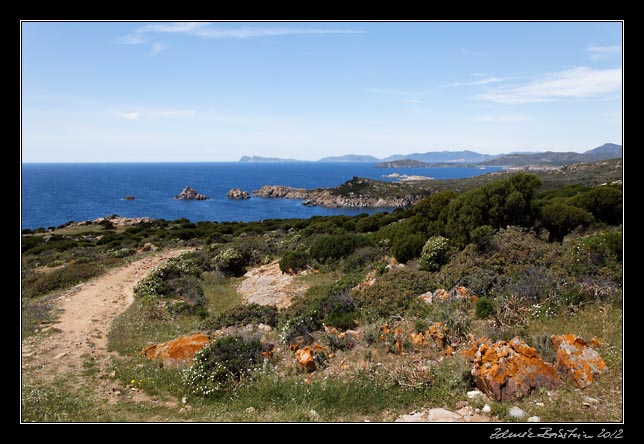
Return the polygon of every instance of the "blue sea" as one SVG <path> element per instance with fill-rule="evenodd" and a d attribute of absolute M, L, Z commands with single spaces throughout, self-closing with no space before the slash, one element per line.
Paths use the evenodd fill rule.
<path fill-rule="evenodd" d="M 253 221 L 278 218 L 306 218 L 318 215 L 351 215 L 384 211 L 388 209 L 338 209 L 304 206 L 300 200 L 254 198 L 243 200 L 232 200 L 225 197 L 229 189 L 238 188 L 251 192 L 265 185 L 282 185 L 304 188 L 334 187 L 356 176 L 382 180 L 394 180 L 382 176 L 393 173 L 429 176 L 437 179 L 469 177 L 498 170 L 492 166 L 484 170 L 474 167 L 410 168 L 388 169 L 374 168 L 374 163 L 332 163 L 310 162 L 276 163 L 99 163 L 47 164 L 28 163 L 22 165 L 22 228 L 31 228 L 58 226 L 70 221 L 91 220 L 114 213 L 124 217 L 149 217 L 168 220 L 186 218 L 193 222 L 202 221 Z M 201 193 L 210 196 L 210 200 L 198 201 L 175 200 L 174 196 L 180 193 L 186 185 Z M 126 195 L 135 195 L 134 201 L 123 200 Z"/>

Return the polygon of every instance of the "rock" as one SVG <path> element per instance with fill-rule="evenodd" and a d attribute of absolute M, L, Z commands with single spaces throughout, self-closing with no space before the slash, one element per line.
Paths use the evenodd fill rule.
<path fill-rule="evenodd" d="M 509 411 L 508 413 L 510 417 L 515 418 L 522 418 L 526 416 L 527 416 L 526 412 L 524 411 L 520 408 L 516 406 L 513 406 Z"/>
<path fill-rule="evenodd" d="M 58 354 L 54 357 L 54 360 L 57 360 L 67 355 L 67 353 L 66 352 L 62 352 Z"/>
<path fill-rule="evenodd" d="M 433 295 L 433 300 L 436 301 L 447 301 L 450 297 L 450 293 L 444 289 L 436 289 Z"/>
<path fill-rule="evenodd" d="M 523 397 L 539 387 L 553 388 L 562 383 L 554 366 L 542 360 L 535 349 L 529 346 L 517 337 L 508 342 L 500 341 L 493 343 L 485 339 L 479 346 L 473 360 L 473 367 L 471 372 L 478 388 L 489 396 L 498 401 L 508 400 Z"/>
<path fill-rule="evenodd" d="M 128 218 L 122 217 L 115 214 L 112 214 L 106 217 L 98 218 L 90 222 L 96 224 L 100 224 L 101 222 L 108 221 L 115 226 L 129 226 L 138 224 L 143 223 L 152 222 L 154 219 L 148 217 Z M 82 222 L 80 223 L 75 223 L 69 225 L 71 226 L 80 226 L 86 223 Z"/>
<path fill-rule="evenodd" d="M 123 198 L 125 200 L 131 201 L 135 200 L 135 196 L 133 195 L 128 195 Z"/>
<path fill-rule="evenodd" d="M 263 185 L 259 190 L 254 190 L 252 194 L 255 196 L 265 198 L 278 198 L 301 199 L 306 199 L 308 195 L 308 191 L 304 189 L 278 185 Z"/>
<path fill-rule="evenodd" d="M 467 396 L 470 400 L 471 399 L 477 398 L 483 396 L 483 394 L 481 391 L 477 390 L 467 391 Z"/>
<path fill-rule="evenodd" d="M 431 408 L 426 414 L 428 422 L 456 422 L 462 420 L 462 416 L 443 408 Z"/>
<path fill-rule="evenodd" d="M 600 401 L 596 399 L 588 396 L 583 396 L 582 399 L 582 401 L 587 403 L 590 404 L 598 404 L 599 402 Z"/>
<path fill-rule="evenodd" d="M 199 193 L 195 190 L 189 187 L 185 187 L 181 192 L 179 195 L 175 196 L 175 199 L 182 200 L 205 200 L 209 199 L 209 197 L 205 195 Z"/>
<path fill-rule="evenodd" d="M 598 376 L 608 371 L 606 364 L 602 357 L 581 338 L 572 334 L 557 336 L 552 336 L 551 340 L 557 352 L 556 363 L 556 368 L 564 378 L 569 380 L 575 384 L 578 388 L 584 388 L 591 384 Z"/>
<path fill-rule="evenodd" d="M 491 406 L 489 404 L 485 404 L 482 409 L 482 412 L 485 413 L 490 413 L 491 411 Z"/>
<path fill-rule="evenodd" d="M 422 294 L 417 297 L 428 304 L 432 304 L 433 300 L 433 293 L 430 291 L 427 292 Z"/>
<path fill-rule="evenodd" d="M 541 418 L 538 416 L 532 416 L 527 418 L 527 422 L 541 422 Z"/>
<path fill-rule="evenodd" d="M 445 348 L 447 344 L 447 329 L 446 325 L 442 322 L 436 322 L 431 325 L 427 331 L 427 335 L 431 337 L 435 344 L 441 349 Z"/>
<path fill-rule="evenodd" d="M 247 414 L 251 414 L 255 412 L 256 409 L 252 406 L 251 406 L 247 408 L 246 407 L 245 411 Z"/>
<path fill-rule="evenodd" d="M 309 416 L 311 419 L 316 421 L 320 419 L 320 415 L 314 410 L 312 408 L 309 412 Z"/>
<path fill-rule="evenodd" d="M 186 404 L 188 403 L 188 399 L 187 396 L 183 396 L 181 402 L 183 403 L 181 404 Z"/>
<path fill-rule="evenodd" d="M 261 323 L 257 325 L 257 330 L 264 333 L 270 333 L 273 329 L 271 326 L 266 324 Z"/>
<path fill-rule="evenodd" d="M 479 422 L 488 422 L 492 419 L 487 416 L 478 414 L 473 411 L 472 407 L 466 406 L 454 412 L 443 408 L 433 408 L 402 415 L 394 421 L 397 422 Z"/>
<path fill-rule="evenodd" d="M 534 404 L 538 407 L 545 407 L 545 403 L 541 402 L 537 402 Z"/>
<path fill-rule="evenodd" d="M 157 360 L 161 361 L 161 366 L 165 368 L 181 368 L 191 363 L 195 353 L 205 347 L 211 341 L 207 335 L 199 333 L 194 335 L 182 336 L 173 340 L 158 344 L 148 346 L 143 350 L 143 354 L 150 360 Z"/>
<path fill-rule="evenodd" d="M 242 191 L 241 189 L 237 188 L 233 188 L 228 191 L 227 196 L 228 198 L 233 199 L 249 199 L 250 195 L 248 191 Z"/>
<path fill-rule="evenodd" d="M 328 349 L 318 344 L 315 344 L 311 346 L 305 346 L 296 350 L 295 351 L 295 356 L 299 367 L 309 373 L 314 371 L 317 369 L 317 365 L 316 361 L 320 361 L 321 355 L 326 356 L 328 353 Z"/>
<path fill-rule="evenodd" d="M 143 251 L 145 252 L 150 251 L 157 251 L 158 249 L 159 248 L 155 245 L 149 242 L 147 242 L 143 245 L 142 250 Z"/>

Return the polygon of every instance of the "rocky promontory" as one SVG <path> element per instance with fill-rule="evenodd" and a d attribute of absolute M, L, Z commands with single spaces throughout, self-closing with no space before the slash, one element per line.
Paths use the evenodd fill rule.
<path fill-rule="evenodd" d="M 253 191 L 254 196 L 266 198 L 276 198 L 299 199 L 303 200 L 303 205 L 310 206 L 320 206 L 334 208 L 389 208 L 408 207 L 418 202 L 425 195 L 418 193 L 409 193 L 392 183 L 382 182 L 363 178 L 356 177 L 335 188 L 325 188 L 309 190 L 278 185 L 265 185 L 261 189 Z"/>
<path fill-rule="evenodd" d="M 209 197 L 203 194 L 199 193 L 195 190 L 189 187 L 185 187 L 179 195 L 175 196 L 175 199 L 184 200 L 205 200 L 209 199 Z"/>
<path fill-rule="evenodd" d="M 241 200 L 242 199 L 249 199 L 250 195 L 248 191 L 242 190 L 238 188 L 233 188 L 228 191 L 227 196 L 228 198 Z"/>

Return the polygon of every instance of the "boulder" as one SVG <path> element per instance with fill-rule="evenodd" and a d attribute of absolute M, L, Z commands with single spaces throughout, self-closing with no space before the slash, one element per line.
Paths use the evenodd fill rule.
<path fill-rule="evenodd" d="M 572 334 L 552 336 L 551 340 L 557 352 L 556 363 L 556 368 L 564 378 L 569 380 L 580 388 L 584 388 L 591 384 L 598 376 L 604 373 L 608 370 L 605 362 L 602 357 L 581 338 Z"/>
<path fill-rule="evenodd" d="M 450 297 L 450 293 L 444 289 L 436 289 L 433 295 L 433 301 L 445 301 L 449 299 Z"/>
<path fill-rule="evenodd" d="M 422 294 L 418 296 L 419 299 L 428 304 L 432 304 L 433 300 L 433 293 L 430 291 L 427 292 Z"/>
<path fill-rule="evenodd" d="M 329 352 L 328 348 L 322 346 L 318 344 L 313 344 L 315 345 L 302 347 L 295 350 L 295 356 L 299 367 L 309 373 L 315 371 L 319 363 L 323 362 L 326 358 Z"/>
<path fill-rule="evenodd" d="M 447 344 L 447 329 L 446 325 L 442 322 L 436 322 L 431 325 L 427 331 L 426 335 L 432 338 L 435 344 L 441 349 L 445 348 Z"/>
<path fill-rule="evenodd" d="M 241 189 L 237 188 L 233 188 L 228 191 L 227 196 L 228 198 L 233 199 L 241 200 L 242 199 L 249 199 L 250 195 L 248 191 L 242 191 Z"/>
<path fill-rule="evenodd" d="M 147 346 L 142 352 L 149 360 L 159 360 L 162 367 L 167 368 L 181 368 L 191 364 L 195 353 L 205 347 L 211 341 L 207 335 L 199 333 L 199 334 L 184 336 L 162 343 Z"/>
<path fill-rule="evenodd" d="M 561 381 L 554 366 L 543 361 L 535 348 L 529 346 L 516 336 L 511 341 L 499 341 L 492 343 L 487 340 L 480 344 L 473 359 L 472 373 L 476 385 L 480 390 L 498 401 L 503 401 L 522 397 L 541 387 L 550 389 L 560 385 Z"/>
<path fill-rule="evenodd" d="M 204 200 L 209 199 L 209 197 L 205 195 L 199 193 L 195 190 L 189 187 L 185 187 L 179 195 L 175 196 L 175 199 L 184 200 Z"/>

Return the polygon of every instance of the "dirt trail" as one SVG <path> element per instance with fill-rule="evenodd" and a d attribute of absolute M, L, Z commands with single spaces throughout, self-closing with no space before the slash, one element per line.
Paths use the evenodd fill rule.
<path fill-rule="evenodd" d="M 133 302 L 133 289 L 136 283 L 157 266 L 166 260 L 191 250 L 183 249 L 156 253 L 152 256 L 141 259 L 110 271 L 103 275 L 79 285 L 61 295 L 56 304 L 60 312 L 57 322 L 50 327 L 58 331 L 43 339 L 30 337 L 22 342 L 22 368 L 38 379 L 53 380 L 56 376 L 67 375 L 81 375 L 83 371 L 83 363 L 92 358 L 101 371 L 109 364 L 109 355 L 107 350 L 108 334 L 115 318 Z"/>

